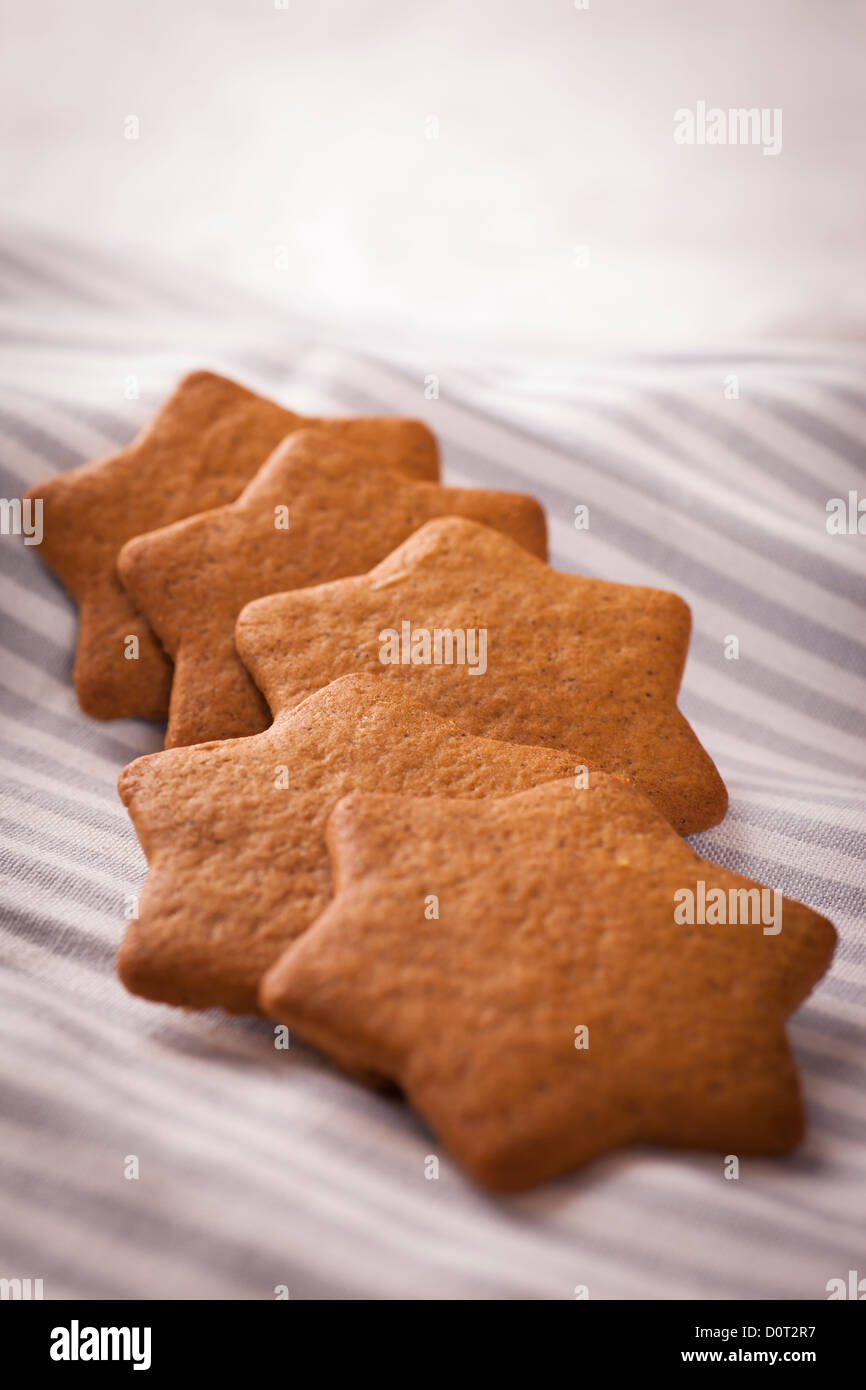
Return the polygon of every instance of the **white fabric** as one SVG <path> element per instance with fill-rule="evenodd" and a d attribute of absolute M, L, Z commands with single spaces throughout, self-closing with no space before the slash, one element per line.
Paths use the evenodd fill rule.
<path fill-rule="evenodd" d="M 284 1283 L 294 1298 L 570 1298 L 580 1283 L 596 1298 L 825 1298 L 825 1282 L 861 1265 L 866 1166 L 864 856 L 866 659 L 864 537 L 827 534 L 825 502 L 864 485 L 866 405 L 861 358 L 836 349 L 505 365 L 438 363 L 439 399 L 424 398 L 430 363 L 346 351 L 240 296 L 37 238 L 0 242 L 4 343 L 0 356 L 1 491 L 8 497 L 53 472 L 123 445 L 187 367 L 210 365 L 303 410 L 422 414 L 441 437 L 447 481 L 532 490 L 546 503 L 555 566 L 678 590 L 693 605 L 694 637 L 680 703 L 730 786 L 731 809 L 723 825 L 694 839 L 702 853 L 810 903 L 835 921 L 841 940 L 832 972 L 790 1024 L 810 1118 L 802 1149 L 783 1160 L 742 1159 L 739 1182 L 724 1181 L 719 1156 L 644 1151 L 616 1154 L 573 1176 L 517 1198 L 495 1199 L 475 1189 L 447 1159 L 438 1182 L 424 1180 L 424 1156 L 436 1148 L 424 1125 L 398 1102 L 367 1093 L 299 1045 L 277 1054 L 267 1022 L 179 1012 L 128 997 L 112 973 L 127 895 L 140 889 L 146 865 L 114 788 L 122 764 L 160 745 L 160 729 L 140 722 L 94 723 L 78 711 L 70 679 L 75 627 L 73 604 L 20 537 L 0 537 L 0 707 L 2 711 L 0 1054 L 0 1276 L 44 1278 L 46 1296 L 268 1298 Z M 590 506 L 590 530 L 573 529 L 574 505 Z M 140 1179 L 124 1179 L 125 1156 L 139 1157 Z M 739 660 L 724 658 L 728 637 L 739 638 Z M 139 380 L 140 400 L 124 398 L 128 377 Z"/>

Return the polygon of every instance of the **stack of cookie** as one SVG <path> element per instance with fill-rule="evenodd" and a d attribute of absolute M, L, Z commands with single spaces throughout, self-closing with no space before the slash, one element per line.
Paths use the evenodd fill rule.
<path fill-rule="evenodd" d="M 118 783 L 149 862 L 149 877 L 119 954 L 120 978 L 137 995 L 186 1007 L 263 1013 L 292 1029 L 366 1084 L 396 1083 L 476 1180 L 500 1189 L 526 1188 L 614 1147 L 640 1142 L 717 1149 L 721 1155 L 784 1152 L 800 1138 L 803 1115 L 784 1022 L 829 966 L 836 934 L 819 914 L 699 857 L 681 837 L 719 822 L 728 802 L 719 774 L 675 704 L 691 630 L 688 607 L 677 595 L 554 572 L 547 564 L 544 512 L 526 495 L 440 486 L 436 443 L 424 424 L 396 419 L 309 420 L 202 371 L 184 379 L 148 428 L 121 454 L 55 478 L 30 492 L 43 502 L 43 554 L 82 608 L 75 677 L 81 708 L 97 717 L 168 717 L 166 751 L 132 762 Z"/>

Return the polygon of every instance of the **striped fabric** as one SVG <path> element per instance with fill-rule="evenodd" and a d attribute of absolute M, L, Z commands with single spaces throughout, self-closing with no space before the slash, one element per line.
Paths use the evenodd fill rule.
<path fill-rule="evenodd" d="M 0 1099 L 0 1277 L 43 1278 L 45 1297 L 271 1298 L 283 1284 L 293 1298 L 572 1299 L 579 1284 L 594 1298 L 824 1298 L 827 1279 L 866 1269 L 863 1223 L 866 1176 L 864 837 L 866 802 L 866 536 L 827 534 L 826 500 L 866 490 L 866 399 L 862 357 L 834 349 L 522 364 L 460 363 L 459 352 L 362 350 L 219 286 L 75 247 L 14 235 L 0 240 L 2 495 L 124 444 L 186 368 L 209 365 L 308 413 L 393 411 L 426 417 L 442 441 L 447 482 L 534 491 L 547 507 L 555 566 L 679 591 L 694 609 L 694 638 L 680 703 L 727 780 L 732 806 L 724 824 L 694 839 L 701 853 L 803 900 L 833 919 L 841 936 L 834 968 L 789 1028 L 804 1080 L 810 1127 L 804 1147 L 784 1160 L 742 1159 L 739 1181 L 724 1180 L 721 1157 L 646 1150 L 614 1155 L 574 1176 L 511 1199 L 483 1195 L 445 1158 L 437 1182 L 424 1179 L 424 1158 L 437 1144 L 401 1103 L 367 1093 L 298 1044 L 277 1053 L 267 1022 L 183 1013 L 128 997 L 112 973 L 127 897 L 140 889 L 146 866 L 114 788 L 122 764 L 160 746 L 160 729 L 139 722 L 93 723 L 78 711 L 70 680 L 75 624 L 73 605 L 20 536 L 0 538 L 2 773 L 0 848 L 2 1095 Z M 574 528 L 576 505 L 589 506 L 589 530 Z M 139 1179 L 123 1176 L 129 1155 L 139 1158 Z"/>

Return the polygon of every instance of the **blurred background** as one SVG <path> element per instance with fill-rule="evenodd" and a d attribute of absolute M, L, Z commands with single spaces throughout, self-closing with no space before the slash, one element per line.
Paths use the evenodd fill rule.
<path fill-rule="evenodd" d="M 43 0 L 37 5 L 3 0 L 1 186 L 14 226 L 50 231 L 136 257 L 154 254 L 293 307 L 375 346 L 375 335 L 436 336 L 459 345 L 548 352 L 577 347 L 664 347 L 774 339 L 862 339 L 866 325 L 864 5 L 857 0 L 653 0 L 498 0 L 106 0 Z M 726 107 L 782 108 L 783 152 L 770 158 L 756 146 L 681 146 L 673 141 L 673 112 L 700 102 Z"/>

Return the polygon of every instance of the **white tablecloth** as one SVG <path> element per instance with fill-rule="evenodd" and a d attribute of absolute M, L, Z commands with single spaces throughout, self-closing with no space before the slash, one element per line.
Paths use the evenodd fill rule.
<path fill-rule="evenodd" d="M 719 1156 L 653 1151 L 621 1153 L 530 1194 L 503 1200 L 477 1191 L 449 1161 L 435 1183 L 423 1178 L 430 1134 L 399 1102 L 367 1093 L 299 1045 L 277 1054 L 266 1022 L 178 1012 L 127 996 L 112 972 L 126 896 L 140 889 L 146 866 L 114 788 L 122 764 L 160 745 L 160 729 L 140 722 L 97 724 L 78 711 L 70 680 L 75 626 L 74 605 L 20 537 L 0 537 L 1 713 L 0 1276 L 43 1278 L 46 1297 L 270 1298 L 281 1284 L 296 1298 L 570 1298 L 579 1283 L 595 1298 L 824 1298 L 827 1280 L 864 1267 L 863 1225 L 866 1178 L 864 839 L 866 803 L 866 537 L 827 535 L 826 499 L 865 489 L 866 391 L 862 358 L 829 345 L 786 355 L 757 352 L 522 363 L 422 361 L 371 342 L 369 353 L 347 352 L 303 323 L 217 288 L 44 239 L 0 240 L 3 346 L 0 356 L 1 489 L 8 498 L 47 475 L 123 445 L 185 369 L 207 364 L 308 412 L 401 412 L 425 417 L 441 437 L 447 482 L 533 490 L 546 504 L 556 567 L 678 590 L 694 608 L 694 636 L 680 703 L 730 786 L 731 808 L 724 824 L 694 839 L 702 854 L 775 886 L 832 917 L 841 935 L 835 966 L 789 1029 L 803 1076 L 810 1131 L 800 1152 L 781 1160 L 742 1159 L 739 1182 L 724 1181 Z M 573 529 L 576 504 L 590 506 L 590 530 Z M 424 377 L 439 376 L 439 399 L 425 398 Z M 135 1154 L 141 1177 L 124 1179 L 124 1158 Z M 739 638 L 739 660 L 725 659 L 727 637 Z M 140 399 L 125 399 L 127 378 L 139 380 Z"/>

